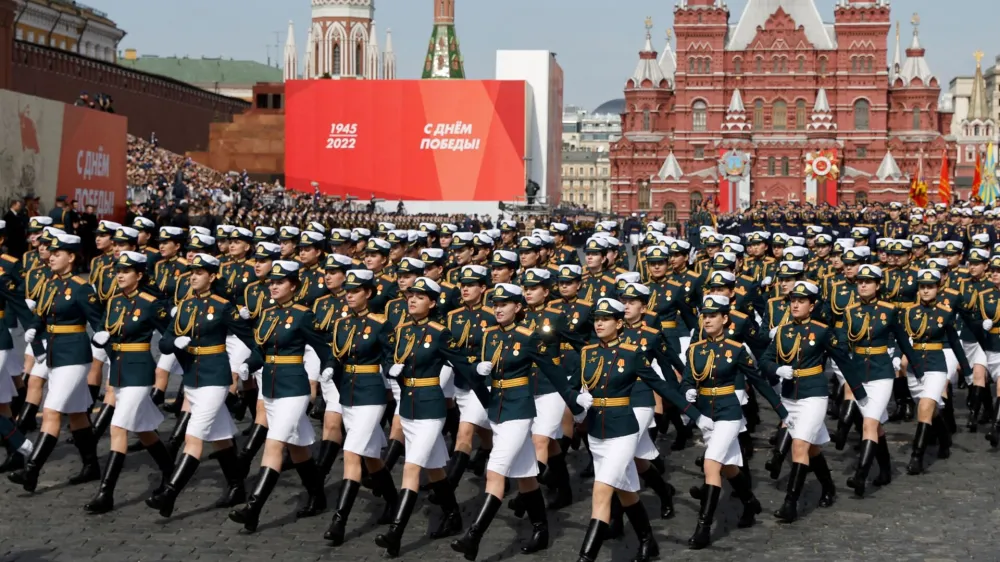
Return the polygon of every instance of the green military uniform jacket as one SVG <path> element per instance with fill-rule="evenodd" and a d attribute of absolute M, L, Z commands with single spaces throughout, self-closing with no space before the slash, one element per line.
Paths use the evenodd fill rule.
<path fill-rule="evenodd" d="M 113 265 L 114 255 L 114 251 L 108 251 L 91 259 L 89 266 L 89 281 L 92 285 L 96 285 L 98 279 L 104 268 Z"/>
<path fill-rule="evenodd" d="M 392 352 L 394 334 L 384 315 L 365 311 L 361 313 L 348 312 L 346 316 L 336 318 L 333 327 L 333 355 L 336 360 L 333 380 L 340 393 L 340 402 L 342 406 L 386 405 L 386 390 L 381 372 L 387 373 L 393 362 Z M 321 328 L 322 321 L 317 318 L 317 329 Z M 335 310 L 331 308 L 326 315 L 332 316 Z"/>
<path fill-rule="evenodd" d="M 622 343 L 634 346 L 644 355 L 650 364 L 656 360 L 668 385 L 677 388 L 677 379 L 674 371 L 683 372 L 684 366 L 679 357 L 679 349 L 673 349 L 668 344 L 668 338 L 664 336 L 662 332 L 647 324 L 651 323 L 655 326 L 656 318 L 651 313 L 647 313 L 647 318 L 635 325 L 624 324 L 620 335 L 620 339 Z M 632 389 L 631 402 L 631 407 L 655 407 L 655 401 L 652 388 L 641 379 L 637 379 Z"/>
<path fill-rule="evenodd" d="M 47 264 L 42 263 L 38 250 L 30 250 L 23 255 L 22 260 L 22 270 L 28 271 Z"/>
<path fill-rule="evenodd" d="M 592 302 L 596 302 L 601 298 L 614 298 L 617 296 L 614 277 L 603 272 L 597 275 L 593 275 L 589 271 L 585 271 L 583 275 L 582 283 L 579 295 L 581 299 Z"/>
<path fill-rule="evenodd" d="M 559 346 L 559 361 L 567 378 L 573 387 L 573 380 L 580 367 L 580 350 L 585 343 L 589 341 L 593 333 L 592 307 L 594 303 L 577 298 L 570 300 L 558 299 L 551 302 L 548 307 L 552 309 L 560 310 L 565 319 L 568 341 L 561 342 Z"/>
<path fill-rule="evenodd" d="M 955 354 L 963 373 L 967 374 L 972 372 L 956 328 L 957 314 L 946 304 L 935 302 L 928 305 L 921 302 L 902 310 L 900 314 L 902 323 L 913 344 L 915 354 L 922 372 L 947 372 L 947 366 L 943 348 L 950 347 Z"/>
<path fill-rule="evenodd" d="M 310 395 L 310 385 L 303 361 L 306 346 L 312 346 L 321 362 L 321 369 L 325 369 L 331 364 L 331 351 L 329 343 L 323 334 L 316 329 L 314 317 L 311 310 L 304 306 L 291 302 L 269 308 L 257 319 L 257 325 L 253 332 L 253 342 L 255 346 L 251 347 L 251 356 L 247 363 L 251 373 L 262 368 L 261 395 L 266 398 L 276 399 Z"/>
<path fill-rule="evenodd" d="M 388 321 L 393 330 L 406 322 L 410 321 L 407 303 L 405 298 L 401 297 L 392 300 L 387 303 L 385 313 Z"/>
<path fill-rule="evenodd" d="M 35 316 L 30 327 L 36 330 L 36 341 L 46 339 L 47 363 L 51 369 L 71 365 L 91 364 L 92 360 L 90 341 L 86 328 L 88 322 L 94 331 L 100 331 L 102 314 L 96 294 L 85 278 L 69 274 L 52 276 L 45 284 L 35 310 Z"/>
<path fill-rule="evenodd" d="M 907 334 L 899 320 L 896 306 L 890 302 L 873 300 L 869 302 L 860 301 L 849 307 L 845 312 L 845 323 L 837 339 L 846 339 L 850 346 L 853 357 L 853 372 L 861 374 L 863 382 L 868 382 L 895 378 L 895 373 L 890 356 L 887 351 L 889 347 L 897 347 L 909 360 L 917 377 L 923 376 Z"/>
<path fill-rule="evenodd" d="M 299 274 L 301 286 L 295 298 L 296 302 L 304 306 L 308 309 L 312 306 L 315 300 L 326 293 L 325 282 L 325 273 L 317 264 L 309 267 L 302 267 Z"/>
<path fill-rule="evenodd" d="M 557 265 L 580 265 L 579 253 L 576 248 L 570 245 L 562 245 L 555 250 L 555 261 Z"/>
<path fill-rule="evenodd" d="M 559 308 L 551 306 L 541 306 L 533 308 L 529 307 L 525 309 L 525 317 L 522 325 L 539 335 L 543 345 L 538 349 L 543 353 L 547 353 L 553 359 L 556 364 L 561 364 L 560 355 L 560 347 L 563 342 L 581 347 L 586 343 L 580 340 L 570 332 L 567 319 Z M 535 396 L 540 396 L 558 391 L 558 388 L 552 385 L 548 378 L 543 376 L 536 369 L 533 373 L 534 390 Z"/>
<path fill-rule="evenodd" d="M 210 386 L 230 386 L 233 381 L 225 345 L 227 335 L 231 333 L 241 340 L 252 351 L 251 360 L 257 348 L 250 326 L 240 318 L 237 308 L 224 298 L 207 291 L 202 294 L 190 296 L 178 304 L 173 324 L 162 336 L 159 345 L 162 354 L 175 354 L 184 371 L 183 380 L 185 386 L 191 388 Z M 191 338 L 190 344 L 183 350 L 177 349 L 174 344 L 176 338 L 183 336 Z M 260 369 L 258 364 L 251 372 Z"/>
<path fill-rule="evenodd" d="M 468 364 L 473 367 L 478 361 L 486 329 L 497 324 L 496 323 L 493 309 L 480 305 L 471 308 L 463 306 L 448 313 L 446 325 L 451 334 L 455 337 L 456 350 L 467 354 Z M 471 390 L 471 386 L 465 378 L 456 376 L 453 381 L 456 387 L 465 390 Z"/>
<path fill-rule="evenodd" d="M 595 401 L 587 413 L 586 423 L 588 435 L 592 438 L 609 439 L 635 434 L 640 430 L 630 400 L 637 380 L 641 380 L 656 392 L 696 421 L 703 413 L 685 401 L 683 395 L 678 392 L 676 385 L 670 385 L 658 376 L 651 367 L 646 355 L 639 347 L 623 342 L 617 338 L 611 342 L 585 346 L 582 351 L 581 383 L 592 395 Z"/>
<path fill-rule="evenodd" d="M 245 288 L 257 278 L 255 273 L 252 259 L 234 260 L 228 261 L 225 267 L 220 267 L 220 278 L 225 292 L 225 296 L 234 302 L 238 302 L 239 298 L 243 296 Z"/>
<path fill-rule="evenodd" d="M 241 299 L 237 299 L 237 305 L 247 307 L 252 319 L 257 319 L 264 310 L 273 306 L 276 304 L 270 296 L 269 290 L 265 282 L 261 280 L 256 280 L 246 286 L 243 291 Z"/>
<path fill-rule="evenodd" d="M 574 413 L 582 412 L 582 408 L 576 403 L 576 392 L 572 390 L 561 369 L 555 362 L 553 356 L 545 350 L 546 346 L 538 332 L 522 325 L 518 326 L 512 323 L 506 326 L 490 326 L 484 331 L 479 361 L 489 361 L 494 365 L 489 377 L 479 377 L 492 387 L 492 391 L 487 393 L 486 389 L 473 381 L 473 389 L 487 410 L 489 418 L 493 423 L 503 423 L 508 421 L 532 419 L 537 415 L 532 387 L 532 380 L 539 372 L 560 395 Z"/>
<path fill-rule="evenodd" d="M 110 335 L 109 341 L 102 346 L 107 352 L 110 361 L 109 384 L 113 387 L 118 388 L 138 386 L 142 387 L 154 385 L 156 362 L 151 354 L 150 345 L 154 332 L 162 333 L 168 330 L 170 325 L 169 311 L 170 303 L 144 291 L 134 291 L 129 294 L 117 293 L 106 305 L 102 330 L 107 331 Z"/>
<path fill-rule="evenodd" d="M 447 328 L 443 324 L 425 319 L 404 323 L 396 329 L 393 357 L 393 364 L 404 364 L 403 371 L 397 377 L 400 387 L 400 416 L 410 420 L 429 419 L 443 419 L 446 415 L 446 403 L 440 384 L 440 371 L 445 362 L 451 362 L 457 376 L 465 376 L 468 380 L 467 356 L 456 350 L 456 343 Z"/>
<path fill-rule="evenodd" d="M 313 309 L 313 313 L 319 330 L 325 333 L 332 334 L 334 325 L 339 319 L 348 317 L 350 314 L 350 308 L 347 303 L 346 298 L 346 291 L 342 289 L 336 293 L 329 293 L 319 298 L 314 302 Z"/>
<path fill-rule="evenodd" d="M 24 326 L 28 326 L 31 322 L 33 317 L 24 300 L 24 292 L 22 288 L 24 281 L 21 275 L 20 260 L 8 254 L 0 254 L 0 315 L 8 329 L 0 329 L 0 350 L 13 350 L 13 339 L 9 331 L 19 322 Z"/>
<path fill-rule="evenodd" d="M 760 396 L 764 397 L 782 419 L 787 418 L 787 412 L 769 383 L 761 374 L 757 363 L 745 350 L 740 342 L 721 338 L 713 340 L 704 340 L 692 343 L 687 352 L 687 360 L 681 384 L 681 392 L 685 393 L 691 389 L 696 389 L 698 393 L 696 403 L 698 411 L 709 416 L 715 421 L 737 421 L 743 418 L 743 414 L 739 398 L 735 392 L 737 379 L 741 376 L 750 382 Z"/>
<path fill-rule="evenodd" d="M 827 397 L 829 389 L 827 378 L 824 374 L 826 359 L 829 355 L 841 369 L 856 398 L 861 399 L 867 396 L 862 384 L 862 380 L 852 368 L 851 360 L 845 341 L 838 338 L 836 331 L 823 323 L 811 319 L 803 322 L 793 321 L 782 325 L 761 357 L 760 363 L 764 374 L 773 379 L 777 378 L 777 368 L 784 366 L 793 367 L 793 379 L 781 379 L 781 397 L 797 400 L 814 397 Z"/>
<path fill-rule="evenodd" d="M 147 274 L 150 278 L 154 277 L 156 264 L 163 258 L 157 249 L 149 246 L 143 246 L 138 249 L 138 252 L 144 254 L 147 259 L 146 266 L 147 264 Z"/>
<path fill-rule="evenodd" d="M 384 271 L 376 275 L 376 285 L 375 292 L 369 303 L 369 308 L 373 311 L 379 313 L 384 313 L 387 303 L 398 296 L 398 288 L 395 277 Z"/>
<path fill-rule="evenodd" d="M 155 264 L 153 279 L 155 287 L 162 295 L 173 297 L 176 293 L 177 282 L 179 277 L 187 271 L 188 264 L 186 259 L 175 256 L 168 259 L 162 259 Z"/>

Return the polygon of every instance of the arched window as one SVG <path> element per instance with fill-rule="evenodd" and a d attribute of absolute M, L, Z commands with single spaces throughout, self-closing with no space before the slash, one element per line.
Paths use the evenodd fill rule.
<path fill-rule="evenodd" d="M 693 191 L 690 195 L 690 208 L 692 211 L 701 206 L 703 200 L 701 192 Z"/>
<path fill-rule="evenodd" d="M 921 108 L 915 107 L 912 113 L 912 126 L 913 130 L 919 130 L 922 128 L 921 123 Z"/>
<path fill-rule="evenodd" d="M 857 191 L 855 194 L 855 203 L 862 206 L 867 205 L 868 198 L 867 196 L 867 192 L 863 191 Z"/>
<path fill-rule="evenodd" d="M 870 126 L 870 105 L 868 101 L 864 99 L 860 99 L 855 102 L 854 107 L 854 128 L 857 130 L 869 130 Z"/>
<path fill-rule="evenodd" d="M 694 103 L 692 115 L 693 117 L 693 130 L 698 132 L 705 131 L 707 127 L 707 104 L 703 101 L 699 100 Z"/>
<path fill-rule="evenodd" d="M 333 75 L 337 76 L 341 75 L 342 71 L 341 48 L 340 44 L 338 43 L 333 46 Z"/>
<path fill-rule="evenodd" d="M 977 136 L 976 137 L 980 136 L 980 127 L 978 124 L 973 126 L 973 136 Z"/>
<path fill-rule="evenodd" d="M 827 72 L 827 59 L 825 56 L 821 56 L 819 59 L 818 71 L 820 75 L 825 75 Z"/>
<path fill-rule="evenodd" d="M 772 112 L 772 130 L 787 130 L 787 106 L 786 102 L 782 100 L 774 101 Z"/>
<path fill-rule="evenodd" d="M 755 73 L 759 73 L 758 74 L 762 73 L 763 69 L 763 58 L 759 56 L 755 58 Z"/>
<path fill-rule="evenodd" d="M 791 175 L 790 172 L 790 164 L 789 157 L 785 156 L 781 158 L 781 175 L 786 177 Z"/>
<path fill-rule="evenodd" d="M 762 100 L 757 100 L 754 102 L 753 117 L 753 128 L 756 130 L 762 130 L 764 126 L 763 107 L 764 105 Z"/>
<path fill-rule="evenodd" d="M 647 109 L 643 109 L 643 131 L 651 131 L 651 122 L 650 111 Z"/>
<path fill-rule="evenodd" d="M 649 210 L 651 206 L 651 190 L 648 180 L 643 180 L 639 182 L 639 208 L 643 210 Z"/>
<path fill-rule="evenodd" d="M 805 100 L 796 100 L 796 130 L 805 130 L 807 123 L 806 104 Z"/>
<path fill-rule="evenodd" d="M 767 176 L 776 176 L 776 161 L 775 157 L 769 157 L 767 160 Z"/>
<path fill-rule="evenodd" d="M 975 157 L 975 152 L 974 147 L 970 146 L 969 145 L 966 149 L 966 157 L 965 161 L 970 162 L 974 161 Z"/>
<path fill-rule="evenodd" d="M 689 60 L 689 68 L 688 70 L 689 74 L 694 74 L 696 71 L 696 59 L 692 56 Z"/>
<path fill-rule="evenodd" d="M 709 75 L 712 71 L 711 70 L 711 59 L 705 59 L 704 64 L 704 72 Z"/>
<path fill-rule="evenodd" d="M 772 72 L 776 74 L 780 72 L 780 59 L 776 57 L 772 59 L 772 64 L 773 68 Z"/>
<path fill-rule="evenodd" d="M 666 203 L 663 208 L 662 213 L 663 216 L 662 221 L 666 224 L 668 228 L 677 228 L 677 217 L 676 206 L 672 203 Z"/>
<path fill-rule="evenodd" d="M 854 73 L 858 72 L 858 61 L 857 57 L 852 57 L 851 60 L 851 71 Z"/>
<path fill-rule="evenodd" d="M 363 61 L 364 63 L 363 46 L 359 41 L 356 45 L 355 54 L 355 73 L 357 77 L 363 76 Z"/>
<path fill-rule="evenodd" d="M 800 73 L 804 73 L 805 71 L 805 58 L 800 56 L 797 60 L 797 72 Z"/>
<path fill-rule="evenodd" d="M 738 58 L 733 60 L 734 66 L 734 74 L 742 74 L 742 60 Z"/>

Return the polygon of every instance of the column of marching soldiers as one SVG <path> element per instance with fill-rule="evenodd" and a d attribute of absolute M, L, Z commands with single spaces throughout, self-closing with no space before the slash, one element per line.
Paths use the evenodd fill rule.
<path fill-rule="evenodd" d="M 742 506 L 738 527 L 751 527 L 761 512 L 749 468 L 761 399 L 780 417 L 764 468 L 772 480 L 790 463 L 786 499 L 773 516 L 786 524 L 798 519 L 798 501 L 809 473 L 822 484 L 821 507 L 834 505 L 838 492 L 823 450 L 855 448 L 858 460 L 847 485 L 858 498 L 894 477 L 883 425 L 889 421 L 916 421 L 907 474 L 921 474 L 929 447 L 946 460 L 955 428 L 954 393 L 965 388 L 970 432 L 982 425 L 993 448 L 1000 443 L 1000 400 L 989 389 L 1000 360 L 1000 253 L 993 247 L 995 210 L 978 207 L 923 209 L 892 203 L 888 213 L 773 225 L 768 211 L 757 208 L 725 224 L 701 226 L 696 244 L 664 235 L 666 224 L 649 220 L 630 255 L 615 221 L 602 221 L 581 249 L 567 243 L 573 226 L 553 221 L 547 229 L 522 233 L 514 220 L 474 235 L 449 224 L 423 224 L 414 232 L 381 222 L 374 233 L 366 229 L 221 226 L 217 229 L 160 227 L 140 216 L 130 226 L 102 220 L 95 235 L 100 256 L 82 264 L 79 240 L 42 215 L 29 220 L 30 251 L 21 259 L 0 255 L 0 302 L 7 329 L 0 331 L 0 433 L 9 454 L 0 468 L 12 482 L 34 493 L 46 463 L 66 427 L 83 463 L 70 484 L 99 483 L 84 511 L 96 515 L 114 510 L 114 490 L 130 453 L 148 452 L 163 476 L 145 504 L 167 518 L 204 457 L 217 460 L 226 483 L 214 507 L 232 509 L 228 517 L 253 533 L 281 473 L 295 469 L 307 494 L 298 518 L 333 511 L 324 539 L 342 545 L 354 503 L 364 487 L 382 504 L 376 545 L 395 557 L 420 492 L 442 509 L 430 538 L 457 537 L 450 546 L 471 561 L 505 497 L 517 517 L 528 516 L 532 532 L 520 550 L 528 555 L 550 546 L 547 511 L 574 505 L 566 455 L 588 456 L 581 477 L 593 480 L 590 517 L 578 560 L 594 562 L 604 541 L 622 536 L 626 518 L 640 541 L 634 561 L 653 560 L 660 552 L 639 489 L 650 489 L 663 519 L 674 516 L 674 493 L 656 442 L 673 427 L 672 451 L 687 447 L 697 428 L 706 448 L 697 461 L 704 481 L 689 492 L 701 504 L 690 548 L 707 547 L 724 480 Z M 454 492 L 467 471 L 486 479 L 477 519 L 464 526 Z M 335 505 L 329 508 L 324 483 L 341 453 L 343 473 Z M 184 379 L 175 400 L 164 403 L 170 376 Z M 177 416 L 172 433 L 160 440 L 163 411 Z M 96 444 L 107 433 L 111 451 L 102 470 Z M 240 437 L 233 422 L 252 420 Z M 261 469 L 248 480 L 258 455 Z"/>

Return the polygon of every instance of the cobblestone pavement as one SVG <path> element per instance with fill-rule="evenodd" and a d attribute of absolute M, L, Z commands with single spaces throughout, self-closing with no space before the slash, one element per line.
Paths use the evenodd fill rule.
<path fill-rule="evenodd" d="M 792 525 L 778 525 L 770 514 L 782 503 L 788 468 L 777 483 L 768 480 L 763 468 L 767 453 L 766 437 L 776 418 L 768 412 L 756 438 L 757 453 L 753 459 L 755 490 L 765 509 L 752 529 L 736 529 L 739 503 L 724 493 L 709 549 L 698 552 L 687 550 L 686 541 L 694 529 L 698 506 L 686 490 L 700 480 L 693 461 L 702 449 L 697 444 L 677 453 L 669 451 L 670 436 L 658 444 L 666 454 L 669 481 L 678 488 L 677 515 L 670 521 L 652 520 L 663 560 L 938 560 L 998 560 L 997 548 L 992 536 L 1000 513 L 996 484 L 1000 479 L 997 452 L 989 450 L 982 433 L 971 434 L 962 427 L 949 460 L 937 461 L 933 445 L 928 451 L 929 471 L 918 478 L 904 474 L 913 424 L 889 424 L 889 435 L 894 465 L 894 482 L 881 490 L 870 486 L 868 498 L 856 500 L 844 485 L 857 453 L 827 450 L 839 488 L 838 502 L 829 509 L 818 508 L 819 484 L 810 476 L 801 504 L 804 517 Z M 142 503 L 158 480 L 152 461 L 143 453 L 130 454 L 119 484 L 114 513 L 88 517 L 81 508 L 97 489 L 97 482 L 71 488 L 65 483 L 80 461 L 73 446 L 61 442 L 42 473 L 38 493 L 31 495 L 0 478 L 0 493 L 5 515 L 0 526 L 0 561 L 75 561 L 91 559 L 103 562 L 159 560 L 378 560 L 383 555 L 373 543 L 379 506 L 367 491 L 362 491 L 352 514 L 347 542 L 336 550 L 321 538 L 331 515 L 296 521 L 293 513 L 304 495 L 295 472 L 285 474 L 262 514 L 261 529 L 254 535 L 246 535 L 220 511 L 209 508 L 224 485 L 216 462 L 206 461 L 179 499 L 174 517 L 165 521 Z M 548 551 L 530 557 L 519 554 L 519 543 L 527 538 L 531 526 L 504 507 L 485 538 L 479 560 L 575 560 L 590 515 L 588 480 L 578 477 L 587 456 L 580 450 L 570 456 L 577 504 L 558 512 L 550 512 L 551 545 Z M 404 537 L 401 560 L 461 560 L 445 540 L 431 541 L 425 535 L 440 513 L 422 497 Z M 472 476 L 457 490 L 466 526 L 479 510 L 483 480 Z M 630 560 L 636 546 L 636 538 L 629 528 L 624 539 L 606 543 L 599 560 Z M 326 486 L 331 505 L 339 488 L 339 460 Z M 657 508 L 656 497 L 644 491 L 644 502 L 651 515 Z M 174 421 L 169 415 L 160 432 L 167 435 Z M 99 448 L 103 465 L 108 445 L 105 437 Z M 964 427 L 965 409 L 960 406 L 959 421 Z M 397 467 L 395 476 L 398 484 L 402 468 Z"/>

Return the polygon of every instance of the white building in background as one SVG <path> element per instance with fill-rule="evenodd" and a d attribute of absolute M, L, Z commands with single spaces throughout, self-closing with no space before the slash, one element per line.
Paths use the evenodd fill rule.
<path fill-rule="evenodd" d="M 624 109 L 624 100 L 610 100 L 592 112 L 576 106 L 566 106 L 562 119 L 562 174 L 561 183 L 563 204 L 595 210 L 604 213 L 611 211 L 610 198 L 610 171 L 609 146 L 621 137 L 621 118 L 618 112 Z"/>
<path fill-rule="evenodd" d="M 18 40 L 68 51 L 107 62 L 116 62 L 119 43 L 126 34 L 106 13 L 88 6 L 80 2 L 37 0 L 15 0 L 15 38 Z"/>
<path fill-rule="evenodd" d="M 396 79 L 395 55 L 392 49 L 391 30 L 387 31 L 385 52 L 380 50 L 374 18 L 374 0 L 312 0 L 312 19 L 305 50 L 303 78 L 362 79 Z"/>

